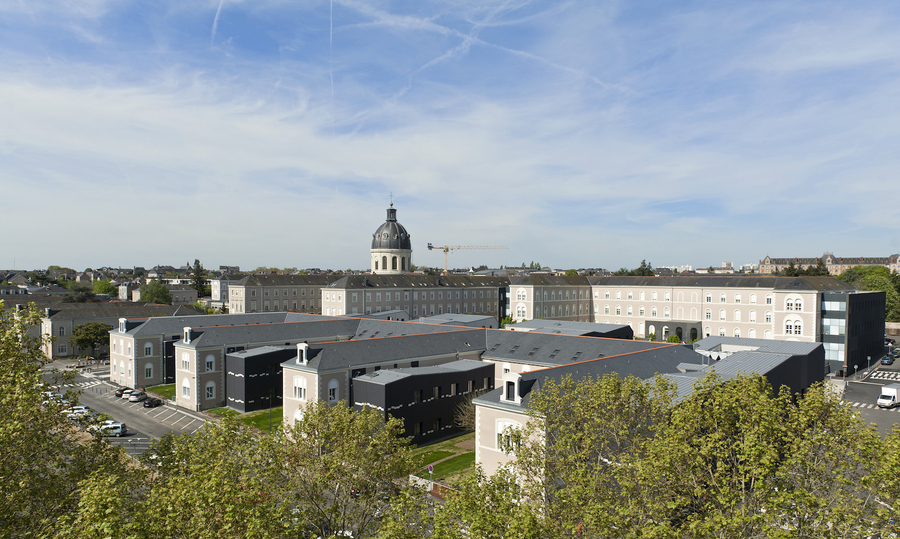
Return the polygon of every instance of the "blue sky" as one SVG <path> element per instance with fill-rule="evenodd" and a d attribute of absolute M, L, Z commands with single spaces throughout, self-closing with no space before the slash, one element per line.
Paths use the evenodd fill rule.
<path fill-rule="evenodd" d="M 451 255 L 451 265 L 540 263 L 557 267 L 636 267 L 643 258 L 657 265 L 749 263 L 766 256 L 883 256 L 900 251 L 900 150 L 900 4 L 892 2 L 699 2 L 452 1 L 235 1 L 8 0 L 0 4 L 0 177 L 7 225 L 0 250 L 0 267 L 177 265 L 198 258 L 206 265 L 366 268 L 371 234 L 383 221 L 390 194 L 413 240 L 415 264 L 440 266 L 442 254 L 425 250 L 426 243 L 508 246 L 508 251 L 460 251 Z"/>

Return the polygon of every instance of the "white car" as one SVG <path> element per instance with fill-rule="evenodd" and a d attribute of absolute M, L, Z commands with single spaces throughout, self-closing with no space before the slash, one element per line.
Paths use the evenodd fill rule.
<path fill-rule="evenodd" d="M 129 402 L 139 402 L 144 400 L 147 398 L 147 394 L 144 392 L 135 390 L 128 395 Z"/>
<path fill-rule="evenodd" d="M 123 423 L 112 423 L 108 424 L 102 425 L 98 429 L 101 436 L 115 436 L 119 437 L 123 436 L 127 434 L 127 426 Z"/>
<path fill-rule="evenodd" d="M 90 414 L 92 411 L 89 407 L 82 405 L 77 405 L 60 412 L 71 418 Z"/>

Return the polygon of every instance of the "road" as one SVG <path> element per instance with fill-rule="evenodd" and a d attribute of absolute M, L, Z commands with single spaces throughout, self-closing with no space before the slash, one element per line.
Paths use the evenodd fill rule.
<path fill-rule="evenodd" d="M 109 367 L 92 368 L 90 373 L 77 371 L 74 380 L 62 387 L 61 391 L 72 390 L 80 391 L 79 403 L 88 406 L 94 410 L 110 415 L 114 420 L 127 424 L 128 432 L 125 436 L 106 438 L 112 444 L 125 446 L 129 453 L 139 453 L 145 451 L 153 440 L 158 439 L 169 433 L 193 433 L 204 425 L 208 418 L 200 414 L 165 404 L 155 408 L 144 408 L 142 402 L 133 403 L 115 396 L 116 385 L 109 382 Z M 59 361 L 49 367 L 70 370 L 72 361 L 63 362 Z M 52 382 L 52 375 L 47 374 L 45 380 Z"/>
<path fill-rule="evenodd" d="M 881 392 L 881 387 L 887 384 L 900 382 L 900 360 L 891 365 L 878 365 L 873 368 L 868 377 L 855 381 L 854 377 L 847 382 L 843 395 L 843 401 L 853 406 L 867 423 L 875 425 L 879 432 L 883 435 L 888 434 L 895 425 L 900 425 L 900 408 L 888 409 L 879 409 L 875 403 Z"/>

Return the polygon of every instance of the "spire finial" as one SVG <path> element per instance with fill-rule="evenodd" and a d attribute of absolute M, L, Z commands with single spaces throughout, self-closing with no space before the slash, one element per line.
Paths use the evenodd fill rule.
<path fill-rule="evenodd" d="M 392 202 L 393 196 L 391 191 L 390 196 L 390 207 L 393 207 L 393 200 Z"/>

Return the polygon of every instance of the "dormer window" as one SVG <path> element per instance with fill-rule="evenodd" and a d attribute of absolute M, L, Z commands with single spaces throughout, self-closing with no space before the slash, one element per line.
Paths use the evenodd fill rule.
<path fill-rule="evenodd" d="M 503 384 L 502 388 L 503 392 L 501 400 L 508 403 L 521 404 L 521 398 L 519 394 L 519 386 L 521 375 L 514 373 L 506 373 L 503 377 Z"/>
<path fill-rule="evenodd" d="M 297 358 L 297 364 L 302 365 L 308 365 L 308 343 L 298 343 L 297 348 L 298 353 Z"/>

